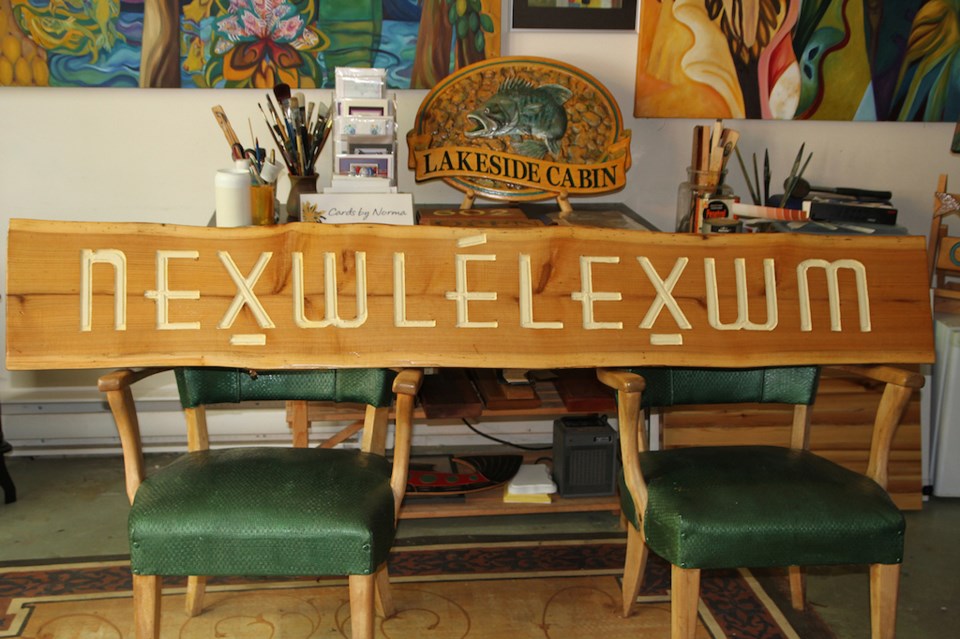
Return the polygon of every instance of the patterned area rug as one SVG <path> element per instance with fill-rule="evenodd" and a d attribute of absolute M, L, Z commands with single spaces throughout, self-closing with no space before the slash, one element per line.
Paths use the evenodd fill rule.
<path fill-rule="evenodd" d="M 627 620 L 619 617 L 619 574 L 625 546 L 621 540 L 566 540 L 553 542 L 521 541 L 400 547 L 394 553 L 389 565 L 398 615 L 378 622 L 378 637 L 394 639 L 581 639 L 585 637 L 657 639 L 669 636 L 669 565 L 652 555 L 635 614 Z M 184 579 L 165 580 L 161 636 L 182 639 L 305 639 L 350 637 L 349 611 L 345 579 L 258 580 L 210 579 L 203 614 L 189 619 L 183 612 Z M 26 639 L 133 638 L 131 588 L 128 562 L 119 559 L 51 565 L 0 566 L 0 636 Z M 785 578 L 763 579 L 745 571 L 703 571 L 698 638 L 790 639 L 835 637 L 814 612 L 795 613 L 786 602 Z"/>

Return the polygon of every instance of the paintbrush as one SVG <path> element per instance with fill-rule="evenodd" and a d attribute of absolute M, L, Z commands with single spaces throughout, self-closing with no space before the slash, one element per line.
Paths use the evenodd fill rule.
<path fill-rule="evenodd" d="M 235 145 L 240 145 L 242 150 L 242 146 L 223 109 L 220 105 L 215 105 L 212 109 L 213 113 L 225 136 L 231 148 L 231 154 L 235 157 Z"/>
<path fill-rule="evenodd" d="M 807 158 L 802 167 L 796 175 L 791 178 L 789 183 L 785 187 L 785 192 L 784 199 L 789 198 L 803 174 L 812 157 L 812 152 Z"/>
<path fill-rule="evenodd" d="M 760 197 L 760 180 L 758 167 L 758 163 L 756 153 L 753 153 L 752 156 L 754 176 L 754 183 L 756 186 L 757 199 L 761 198 Z M 760 202 L 757 203 L 760 204 Z"/>
<path fill-rule="evenodd" d="M 277 109 L 274 105 L 269 94 L 267 94 L 267 98 L 268 108 L 273 116 L 277 131 L 280 138 L 286 142 L 288 141 L 286 130 L 285 119 L 281 119 Z"/>
<path fill-rule="evenodd" d="M 279 126 L 271 125 L 268 118 L 261 105 L 258 104 L 268 125 L 268 130 L 278 149 L 289 172 L 294 173 L 293 164 L 286 151 L 286 146 L 281 134 L 282 129 Z"/>
<path fill-rule="evenodd" d="M 291 89 L 289 85 L 284 83 L 279 83 L 274 86 L 273 91 L 274 94 L 280 107 L 285 110 L 288 108 L 291 97 Z"/>
<path fill-rule="evenodd" d="M 723 158 L 722 145 L 722 136 L 723 134 L 722 121 L 718 119 L 715 122 L 709 140 L 709 148 L 706 169 L 713 173 L 720 173 Z"/>
<path fill-rule="evenodd" d="M 727 169 L 727 164 L 739 140 L 740 135 L 737 131 L 730 129 L 724 129 L 721 135 L 722 155 L 722 160 L 720 169 L 721 173 L 725 172 Z"/>
<path fill-rule="evenodd" d="M 758 195 L 752 186 L 750 175 L 738 147 L 736 146 L 734 150 L 738 160 L 752 200 L 754 204 L 760 204 Z"/>
<path fill-rule="evenodd" d="M 791 188 L 785 191 L 783 198 L 784 201 L 789 198 L 793 186 L 795 186 L 795 181 L 802 159 L 805 147 L 805 143 L 802 143 L 794 162 L 789 175 L 787 184 L 789 184 Z M 781 206 L 783 206 L 783 202 L 781 202 Z"/>
<path fill-rule="evenodd" d="M 769 199 L 769 190 L 771 178 L 771 174 L 768 149 L 765 149 L 764 156 L 764 177 L 763 200 L 762 204 L 766 205 Z M 758 189 L 759 191 L 759 184 Z"/>

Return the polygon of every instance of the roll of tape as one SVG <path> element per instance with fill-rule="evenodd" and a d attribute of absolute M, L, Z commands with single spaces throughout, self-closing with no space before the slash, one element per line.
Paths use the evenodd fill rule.
<path fill-rule="evenodd" d="M 703 225 L 703 233 L 738 233 L 742 232 L 742 220 L 731 218 L 714 218 L 704 220 Z"/>

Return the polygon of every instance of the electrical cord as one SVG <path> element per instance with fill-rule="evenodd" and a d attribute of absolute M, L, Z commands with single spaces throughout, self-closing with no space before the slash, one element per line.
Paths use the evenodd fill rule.
<path fill-rule="evenodd" d="M 483 432 L 479 430 L 465 419 L 462 419 L 462 422 L 475 433 L 483 437 L 501 444 L 524 450 L 533 451 L 552 450 L 552 445 L 546 446 L 527 446 L 514 443 L 501 439 Z"/>

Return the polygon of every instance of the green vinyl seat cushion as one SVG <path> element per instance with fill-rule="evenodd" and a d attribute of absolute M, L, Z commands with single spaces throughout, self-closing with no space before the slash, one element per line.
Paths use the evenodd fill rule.
<path fill-rule="evenodd" d="M 640 453 L 640 462 L 649 492 L 644 528 L 647 545 L 654 553 L 683 568 L 764 567 L 802 565 L 897 563 L 902 562 L 905 520 L 886 492 L 874 481 L 808 451 L 771 446 L 703 446 Z M 621 481 L 621 505 L 625 515 L 638 530 L 641 525 L 625 484 Z"/>
<path fill-rule="evenodd" d="M 372 574 L 386 559 L 395 535 L 394 500 L 390 485 L 391 463 L 383 457 L 354 450 L 336 449 L 253 447 L 189 452 L 147 478 L 138 489 L 128 518 L 132 573 L 146 575 L 327 575 Z"/>

